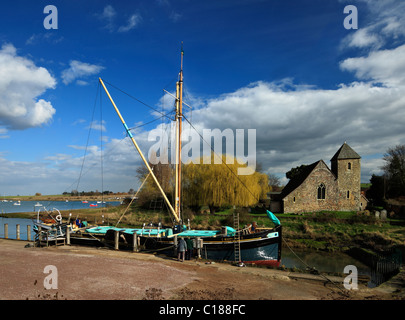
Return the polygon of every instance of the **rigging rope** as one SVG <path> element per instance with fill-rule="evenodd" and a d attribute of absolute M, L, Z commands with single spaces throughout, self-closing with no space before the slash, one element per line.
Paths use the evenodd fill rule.
<path fill-rule="evenodd" d="M 136 98 L 130 94 L 121 89 L 110 83 L 105 80 L 103 80 L 103 82 L 109 85 L 122 93 L 126 95 L 132 99 L 142 104 L 156 112 L 160 114 L 161 114 L 162 117 L 166 117 L 170 119 L 171 120 L 167 115 L 155 108 L 140 100 Z"/>
<path fill-rule="evenodd" d="M 88 147 L 92 128 L 92 123 L 93 125 L 95 111 L 98 97 L 99 93 L 97 92 L 100 91 L 100 97 L 101 95 L 100 84 L 98 84 L 97 89 L 96 97 L 94 103 L 92 115 L 92 117 L 89 128 L 86 145 L 85 149 L 82 163 L 78 180 L 76 189 L 77 191 L 79 190 L 79 186 L 83 170 Z"/>
<path fill-rule="evenodd" d="M 282 238 L 285 244 L 292 253 L 308 268 L 312 270 L 317 270 L 313 267 L 311 267 L 298 256 L 292 249 L 288 244 L 283 236 Z M 324 278 L 329 282 L 330 282 L 340 290 L 344 293 L 347 293 L 333 281 L 324 275 L 320 272 L 318 270 L 318 275 L 319 275 Z"/>

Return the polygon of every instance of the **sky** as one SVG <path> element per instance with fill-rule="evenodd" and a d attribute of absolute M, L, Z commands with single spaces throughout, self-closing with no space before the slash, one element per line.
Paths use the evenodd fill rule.
<path fill-rule="evenodd" d="M 142 163 L 98 81 L 101 76 L 145 155 L 156 141 L 150 141 L 150 134 L 169 127 L 174 101 L 167 92 L 174 94 L 179 71 L 182 41 L 185 99 L 185 116 L 197 130 L 232 129 L 256 130 L 256 159 L 264 173 L 279 175 L 282 183 L 286 183 L 285 173 L 294 167 L 323 159 L 327 163 L 345 141 L 362 157 L 361 182 L 368 182 L 372 174 L 381 174 L 382 158 L 388 148 L 405 143 L 405 6 L 404 1 L 338 0 L 228 0 L 141 0 L 137 1 L 77 0 L 2 1 L 0 5 L 0 196 L 14 195 L 57 194 L 74 190 L 123 192 L 140 187 L 135 171 Z M 347 5 L 353 5 L 357 10 L 343 12 Z M 185 131 L 194 129 L 185 121 Z M 53 4 L 53 10 L 43 10 Z"/>

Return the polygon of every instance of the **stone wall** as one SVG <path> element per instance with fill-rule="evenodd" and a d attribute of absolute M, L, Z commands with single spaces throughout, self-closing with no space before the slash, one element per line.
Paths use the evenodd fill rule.
<path fill-rule="evenodd" d="M 282 200 L 284 201 L 283 205 L 285 213 L 310 212 L 313 212 L 325 210 L 337 210 L 337 204 L 338 202 L 336 196 L 338 192 L 336 179 L 324 162 L 321 160 L 304 182 L 287 196 Z M 325 187 L 325 199 L 318 200 L 318 187 L 322 182 Z"/>
<path fill-rule="evenodd" d="M 361 195 L 360 176 L 360 159 L 339 159 L 337 165 L 337 171 L 338 195 L 338 205 L 339 211 L 351 211 L 360 210 Z"/>

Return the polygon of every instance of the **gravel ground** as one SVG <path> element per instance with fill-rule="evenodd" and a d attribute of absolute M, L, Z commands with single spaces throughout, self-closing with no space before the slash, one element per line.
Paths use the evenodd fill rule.
<path fill-rule="evenodd" d="M 358 290 L 347 291 L 340 285 L 327 283 L 319 276 L 306 275 L 290 277 L 288 272 L 278 270 L 246 267 L 242 268 L 220 263 L 208 264 L 201 261 L 189 261 L 181 262 L 165 257 L 136 253 L 76 246 L 64 246 L 44 248 L 25 247 L 28 242 L 0 239 L 0 299 L 15 300 L 168 300 L 335 300 L 339 299 L 352 300 L 363 299 L 388 300 L 393 298 L 392 293 L 375 289 L 369 289 L 360 284 Z M 44 281 L 50 274 L 44 273 L 44 268 L 49 265 L 55 266 L 57 270 L 57 289 L 45 289 Z"/>

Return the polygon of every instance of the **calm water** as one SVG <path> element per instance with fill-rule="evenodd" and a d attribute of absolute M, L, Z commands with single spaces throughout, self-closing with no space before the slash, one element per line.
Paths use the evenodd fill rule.
<path fill-rule="evenodd" d="M 4 238 L 4 224 L 8 224 L 8 238 L 11 239 L 16 239 L 16 225 L 19 224 L 20 226 L 20 239 L 23 240 L 27 240 L 27 225 L 30 226 L 31 232 L 31 237 L 30 241 L 34 239 L 34 232 L 32 228 L 33 224 L 31 219 L 13 218 L 8 218 L 0 217 L 0 238 Z"/>
<path fill-rule="evenodd" d="M 301 269 L 305 269 L 306 265 L 301 261 L 303 261 L 308 265 L 315 268 L 321 272 L 336 272 L 343 273 L 344 268 L 348 265 L 352 265 L 356 266 L 359 275 L 370 275 L 370 268 L 354 258 L 342 252 L 333 252 L 333 253 L 318 251 L 293 249 L 296 254 L 292 253 L 290 249 L 283 247 L 281 264 L 289 268 L 295 267 Z"/>
<path fill-rule="evenodd" d="M 40 201 L 42 202 L 34 201 L 21 201 L 19 205 L 15 205 L 16 201 L 7 201 L 9 202 L 0 201 L 0 212 L 5 214 L 9 213 L 28 212 L 38 212 L 39 209 L 41 213 L 47 212 L 43 209 L 50 211 L 54 208 L 61 210 L 90 209 L 90 204 L 98 206 L 93 208 L 98 208 L 108 206 L 116 206 L 121 203 L 117 201 L 102 203 L 93 202 L 83 203 L 80 201 Z M 16 225 L 20 224 L 20 240 L 27 240 L 27 225 L 31 226 L 31 241 L 34 237 L 34 233 L 32 229 L 33 224 L 31 219 L 13 218 L 0 217 L 0 238 L 4 238 L 4 224 L 8 224 L 8 239 L 16 239 Z M 41 204 L 41 206 L 36 206 L 36 204 Z"/>
<path fill-rule="evenodd" d="M 37 212 L 40 208 L 42 213 L 44 207 L 50 211 L 54 208 L 61 210 L 65 210 L 84 209 L 93 208 L 89 205 L 98 205 L 94 208 L 98 208 L 108 206 L 116 206 L 120 204 L 120 202 L 115 201 L 103 203 L 98 203 L 94 201 L 86 203 L 82 203 L 81 201 L 68 201 L 70 202 L 62 201 L 23 201 L 19 202 L 15 201 L 9 201 L 5 202 L 0 200 L 0 213 L 7 213 L 30 212 Z"/>

